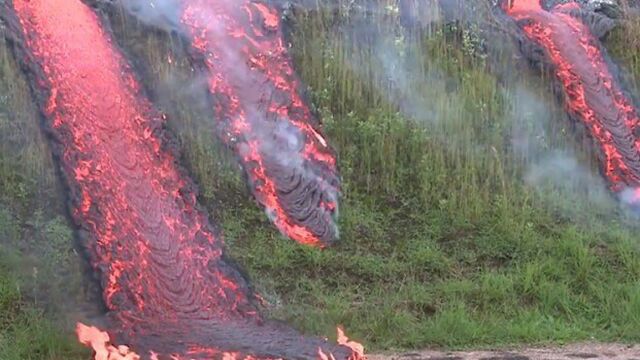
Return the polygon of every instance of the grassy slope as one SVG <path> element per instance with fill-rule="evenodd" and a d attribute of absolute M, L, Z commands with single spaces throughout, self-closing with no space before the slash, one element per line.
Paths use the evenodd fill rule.
<path fill-rule="evenodd" d="M 48 146 L 39 127 L 39 118 L 28 91 L 28 87 L 17 67 L 4 42 L 4 37 L 0 30 L 0 360 L 27 360 L 32 359 L 55 360 L 86 359 L 88 354 L 72 340 L 71 324 L 55 314 L 71 309 L 75 310 L 76 301 L 82 297 L 82 269 L 77 254 L 73 248 L 73 233 L 65 217 L 54 167 Z"/>
<path fill-rule="evenodd" d="M 86 359 L 87 355 L 72 339 L 70 334 L 62 333 L 57 324 L 49 320 L 50 315 L 44 315 L 43 311 L 30 302 L 23 299 L 20 292 L 20 281 L 14 277 L 12 269 L 7 266 L 12 262 L 4 254 L 0 254 L 0 306 L 0 358 L 4 360 L 53 360 Z"/>
<path fill-rule="evenodd" d="M 398 112 L 393 100 L 384 96 L 386 83 L 358 73 L 377 73 L 367 41 L 354 42 L 326 24 L 340 19 L 318 14 L 303 18 L 293 38 L 297 65 L 325 122 L 328 135 L 338 150 L 344 182 L 340 221 L 343 242 L 326 252 L 303 248 L 281 238 L 249 198 L 235 165 L 201 126 L 206 125 L 190 107 L 175 105 L 183 94 L 168 92 L 164 108 L 170 113 L 173 127 L 184 145 L 185 161 L 202 187 L 202 200 L 222 223 L 231 254 L 247 269 L 257 288 L 270 303 L 269 313 L 310 333 L 333 336 L 336 323 L 345 325 L 349 334 L 366 343 L 368 349 L 413 348 L 436 345 L 452 347 L 491 346 L 520 342 L 564 342 L 594 337 L 600 340 L 640 340 L 640 259 L 634 230 L 601 188 L 584 187 L 582 179 L 526 183 L 522 179 L 555 150 L 572 151 L 583 164 L 592 159 L 544 89 L 533 79 L 518 84 L 530 90 L 541 108 L 520 96 L 516 85 L 501 86 L 479 60 L 469 59 L 468 38 L 456 41 L 442 33 L 399 43 L 404 51 L 422 54 L 409 93 L 428 100 L 425 107 L 433 112 L 410 118 Z M 30 352 L 34 358 L 59 358 L 70 348 L 54 339 L 49 324 L 18 291 L 5 264 L 0 267 L 0 359 L 32 347 L 9 339 L 37 339 L 41 353 Z M 34 192 L 18 192 L 30 180 L 14 160 L 2 169 L 0 188 L 7 207 L 18 199 L 35 197 Z M 150 40 L 138 44 L 153 66 L 153 76 L 169 78 L 169 65 L 161 42 Z M 28 238 L 28 215 L 4 224 L 0 230 L 15 238 Z M 527 151 L 517 152 L 511 139 L 515 129 L 527 129 Z M 618 54 L 637 71 L 637 55 L 628 46 Z M 611 45 L 627 43 L 633 31 L 618 32 Z M 38 206 L 28 203 L 26 215 Z M 577 173 L 589 178 L 590 170 Z M 14 207 L 4 213 L 16 214 Z"/>
<path fill-rule="evenodd" d="M 480 61 L 469 61 L 462 40 L 457 42 L 441 34 L 403 46 L 420 48 L 429 55 L 420 72 L 411 75 L 426 80 L 411 90 L 430 97 L 429 105 L 439 111 L 415 124 L 392 109 L 367 78 L 358 78 L 351 69 L 365 67 L 365 73 L 373 74 L 366 45 L 355 46 L 340 32 L 322 26 L 333 19 L 308 18 L 296 36 L 296 51 L 303 77 L 311 87 L 333 143 L 338 149 L 345 188 L 341 217 L 342 245 L 323 252 L 298 247 L 281 239 L 267 228 L 259 213 L 249 204 L 224 213 L 224 226 L 234 254 L 278 305 L 272 313 L 312 333 L 328 334 L 336 323 L 346 324 L 348 331 L 372 348 L 441 346 L 454 347 L 489 346 L 512 343 L 560 342 L 596 338 L 600 340 L 640 340 L 640 267 L 636 234 L 611 200 L 587 194 L 603 190 L 579 187 L 580 180 L 526 187 L 521 179 L 528 170 L 556 149 L 575 151 L 579 160 L 593 157 L 580 146 L 562 146 L 576 141 L 563 115 L 551 112 L 545 135 L 532 153 L 516 154 L 510 135 L 515 123 L 537 122 L 539 114 L 513 113 L 514 87 L 501 88 Z M 428 76 L 435 70 L 446 73 L 445 80 Z M 552 108 L 553 100 L 540 96 Z"/>

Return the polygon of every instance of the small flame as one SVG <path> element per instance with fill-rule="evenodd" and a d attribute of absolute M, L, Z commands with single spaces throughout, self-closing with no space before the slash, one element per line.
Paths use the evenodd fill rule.
<path fill-rule="evenodd" d="M 110 337 L 108 333 L 100 330 L 99 328 L 85 325 L 79 322 L 76 327 L 76 333 L 79 341 L 83 344 L 93 349 L 95 353 L 94 358 L 96 360 L 139 360 L 141 359 L 139 355 L 132 351 L 127 346 L 121 345 L 116 347 L 110 343 Z"/>
<path fill-rule="evenodd" d="M 319 346 L 318 351 L 318 355 L 320 360 L 328 360 L 333 359 L 333 355 L 331 354 L 328 355 L 324 353 L 324 351 Z"/>
<path fill-rule="evenodd" d="M 338 344 L 348 347 L 353 350 L 353 354 L 350 359 L 352 360 L 361 359 L 366 359 L 364 352 L 364 347 L 362 344 L 349 339 L 345 334 L 343 329 L 339 326 L 337 329 L 338 336 L 337 340 Z"/>

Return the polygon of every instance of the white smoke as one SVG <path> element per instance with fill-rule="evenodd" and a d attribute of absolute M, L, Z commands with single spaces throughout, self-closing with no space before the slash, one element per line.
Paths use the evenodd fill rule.
<path fill-rule="evenodd" d="M 122 8 L 141 21 L 146 24 L 165 29 L 174 30 L 179 29 L 180 6 L 179 1 L 173 0 L 117 0 L 117 2 Z"/>
<path fill-rule="evenodd" d="M 618 195 L 618 196 L 622 204 L 623 204 L 633 211 L 636 216 L 640 216 L 640 187 L 625 187 Z"/>
<path fill-rule="evenodd" d="M 612 198 L 608 193 L 606 184 L 603 178 L 579 161 L 575 155 L 568 151 L 559 150 L 551 151 L 540 160 L 529 167 L 524 177 L 525 183 L 531 186 L 543 188 L 550 191 L 556 191 L 560 193 L 564 193 L 572 197 L 578 198 L 582 197 L 592 203 L 612 203 Z"/>
<path fill-rule="evenodd" d="M 505 96 L 510 110 L 509 115 L 512 120 L 512 150 L 527 164 L 523 176 L 524 183 L 536 192 L 546 204 L 564 216 L 577 220 L 584 215 L 584 209 L 587 207 L 594 210 L 607 208 L 611 209 L 616 207 L 615 199 L 608 190 L 606 181 L 600 174 L 589 166 L 585 157 L 581 157 L 572 150 L 572 133 L 554 134 L 550 133 L 550 129 L 563 128 L 562 123 L 569 125 L 569 121 L 560 105 L 555 100 L 553 96 L 545 96 L 534 91 L 536 85 L 529 83 L 526 87 L 522 80 L 516 80 Z"/>
<path fill-rule="evenodd" d="M 436 69 L 430 69 L 426 75 L 420 67 L 416 59 L 406 57 L 399 45 L 391 45 L 383 40 L 378 43 L 375 53 L 381 65 L 382 73 L 391 88 L 388 96 L 389 100 L 397 106 L 401 112 L 410 118 L 423 122 L 428 121 L 432 121 L 437 118 L 435 111 L 435 107 L 430 103 L 431 99 L 423 94 L 412 90 L 416 88 L 416 82 L 429 82 L 433 89 L 444 88 L 445 75 L 440 71 Z M 356 70 L 361 68 L 355 65 L 351 67 Z M 414 74 L 424 74 L 418 78 Z M 403 39 L 397 39 L 399 43 Z"/>
<path fill-rule="evenodd" d="M 489 61 L 496 65 L 492 69 L 498 77 L 504 80 L 500 89 L 505 100 L 505 111 L 509 119 L 511 152 L 523 162 L 522 181 L 550 206 L 566 216 L 576 220 L 584 214 L 585 205 L 602 209 L 617 209 L 617 204 L 607 186 L 606 180 L 595 170 L 591 168 L 587 158 L 570 150 L 575 145 L 573 132 L 560 134 L 552 131 L 571 126 L 562 107 L 550 92 L 549 84 L 532 81 L 535 73 L 526 74 L 516 69 L 523 64 L 513 57 L 519 51 L 515 45 L 507 43 L 510 39 L 506 32 L 487 40 Z M 444 93 L 449 93 L 447 88 L 450 80 L 437 66 L 422 66 L 423 54 L 412 53 L 403 47 L 402 33 L 391 30 L 380 35 L 371 54 L 378 66 L 373 74 L 378 77 L 379 91 L 407 117 L 430 126 L 443 122 L 451 122 L 452 112 L 437 103 Z M 439 1 L 444 13 L 428 18 L 433 22 L 453 20 L 459 26 L 486 28 L 486 22 L 491 15 L 479 12 L 468 12 L 463 15 L 454 10 L 466 4 L 455 0 Z M 466 147 L 473 146 L 467 142 L 461 144 L 456 134 L 448 133 L 445 144 L 453 148 L 461 145 Z M 364 68 L 355 60 L 350 69 L 362 77 L 371 76 L 371 72 Z M 432 96 L 428 95 L 430 90 L 416 91 L 421 82 L 423 90 L 425 82 L 433 92 Z M 427 28 L 434 24 L 421 21 L 419 25 Z M 623 198 L 631 200 L 631 192 L 625 192 Z M 438 136 L 438 132 L 430 131 L 431 136 Z M 454 90 L 448 97 L 457 96 Z M 608 214 L 617 214 L 616 210 Z"/>

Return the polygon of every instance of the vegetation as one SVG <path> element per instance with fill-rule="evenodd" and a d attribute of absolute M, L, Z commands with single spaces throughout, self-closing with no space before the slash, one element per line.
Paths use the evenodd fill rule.
<path fill-rule="evenodd" d="M 627 72 L 627 81 L 632 88 L 634 94 L 638 94 L 640 75 L 640 53 L 634 50 L 628 51 L 630 49 L 636 49 L 640 44 L 640 37 L 637 35 L 640 30 L 640 16 L 634 15 L 622 17 L 622 25 L 615 29 L 608 40 L 609 49 L 613 55 L 624 67 L 624 71 Z M 629 7 L 627 1 L 625 0 L 625 7 Z"/>
<path fill-rule="evenodd" d="M 0 258 L 0 358 L 7 360 L 29 360 L 34 359 L 58 360 L 79 359 L 87 357 L 86 351 L 82 351 L 77 344 L 71 341 L 71 334 L 60 332 L 58 324 L 50 320 L 51 315 L 45 316 L 43 310 L 31 301 L 27 301 L 22 297 L 20 283 L 13 275 L 14 270 L 10 268 L 9 264 L 17 265 L 5 253 Z"/>
<path fill-rule="evenodd" d="M 27 85 L 3 41 L 4 37 L 0 30 L 0 360 L 54 360 L 87 359 L 87 353 L 73 340 L 70 319 L 73 313 L 81 311 L 77 301 L 83 294 L 81 262 L 74 248 L 73 233 L 64 215 L 62 200 L 53 162 L 48 146 L 40 129 L 37 109 L 30 98 Z"/>
<path fill-rule="evenodd" d="M 333 337 L 338 323 L 370 350 L 439 346 L 451 348 L 492 347 L 518 343 L 566 342 L 591 339 L 625 341 L 640 341 L 640 263 L 636 219 L 610 195 L 599 175 L 597 157 L 589 140 L 569 121 L 549 91 L 548 80 L 533 72 L 517 74 L 504 81 L 505 74 L 514 72 L 508 52 L 501 61 L 501 72 L 489 67 L 477 34 L 453 25 L 406 33 L 397 20 L 397 10 L 390 6 L 378 14 L 360 14 L 344 5 L 338 9 L 293 14 L 291 37 L 297 67 L 339 159 L 344 188 L 340 209 L 341 243 L 324 251 L 299 246 L 282 238 L 251 199 L 233 158 L 213 137 L 208 109 L 198 106 L 198 95 L 179 86 L 194 76 L 180 52 L 180 41 L 165 35 L 144 33 L 141 27 L 114 15 L 113 27 L 121 46 L 134 58 L 156 103 L 169 114 L 170 128 L 179 137 L 185 163 L 201 187 L 201 199 L 224 230 L 230 254 L 247 270 L 256 288 L 269 303 L 265 311 L 274 318 L 282 319 L 311 334 Z M 34 192 L 58 194 L 54 180 L 33 184 L 31 179 L 48 179 L 49 174 L 29 172 L 22 164 L 38 164 L 35 169 L 49 169 L 48 152 L 32 147 L 12 153 L 30 155 L 30 160 L 8 161 L 0 169 L 0 234 L 6 239 L 40 238 L 30 241 L 41 245 L 50 237 L 69 244 L 56 266 L 68 269 L 79 265 L 70 260 L 72 245 L 61 210 L 41 211 L 41 222 L 33 222 L 37 209 L 45 209 Z M 54 358 L 72 349 L 52 339 L 50 322 L 31 304 L 41 290 L 19 295 L 7 262 L 0 260 L 0 355 L 17 353 L 29 346 L 4 340 L 26 335 L 37 338 L 41 354 L 32 358 Z M 640 41 L 639 32 L 622 29 L 612 35 L 607 45 L 630 73 L 629 82 L 639 79 L 640 48 L 623 45 Z M 44 144 L 43 138 L 24 136 L 36 117 L 33 113 L 16 120 L 17 131 L 27 144 Z M 2 105 L 14 113 L 30 114 L 18 94 Z M 9 57 L 3 57 L 2 69 L 16 69 Z M 38 256 L 46 259 L 53 250 L 38 251 Z M 29 223 L 45 224 L 30 231 Z M 25 94 L 22 88 L 7 93 Z"/>

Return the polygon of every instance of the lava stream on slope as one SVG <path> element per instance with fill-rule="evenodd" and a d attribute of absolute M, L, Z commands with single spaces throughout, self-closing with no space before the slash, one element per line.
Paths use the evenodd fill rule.
<path fill-rule="evenodd" d="M 17 57 L 30 77 L 35 96 L 39 99 L 46 120 L 45 127 L 53 137 L 53 147 L 70 191 L 71 211 L 102 285 L 104 302 L 109 310 L 107 332 L 79 324 L 78 335 L 82 342 L 94 348 L 97 359 L 218 359 L 321 358 L 327 356 L 342 359 L 360 359 L 362 348 L 342 337 L 339 346 L 320 339 L 306 338 L 288 327 L 263 321 L 253 304 L 254 296 L 243 276 L 224 257 L 222 239 L 197 203 L 195 187 L 178 164 L 174 143 L 163 128 L 164 117 L 157 113 L 143 94 L 134 74 L 94 12 L 79 0 L 16 0 L 0 3 L 0 15 L 8 26 L 10 39 Z"/>
<path fill-rule="evenodd" d="M 638 126 L 640 121 L 631 99 L 626 96 L 609 66 L 603 49 L 586 24 L 576 16 L 579 6 L 576 2 L 559 5 L 549 10 L 544 9 L 539 0 L 511 0 L 505 2 L 505 12 L 517 21 L 529 40 L 541 47 L 563 89 L 566 107 L 569 114 L 583 123 L 602 151 L 604 159 L 602 169 L 613 191 L 621 192 L 625 201 L 636 206 L 640 205 L 640 139 L 638 135 Z M 534 58 L 534 54 L 525 54 Z"/>
<path fill-rule="evenodd" d="M 335 221 L 339 192 L 339 184 L 335 155 L 317 129 L 318 122 L 300 94 L 300 86 L 286 48 L 278 11 L 263 1 L 233 0 L 178 0 L 181 8 L 181 26 L 189 39 L 195 56 L 202 58 L 209 75 L 208 84 L 214 105 L 218 134 L 238 155 L 247 175 L 257 201 L 265 207 L 271 219 L 283 234 L 303 244 L 323 247 L 334 242 L 339 235 Z"/>

